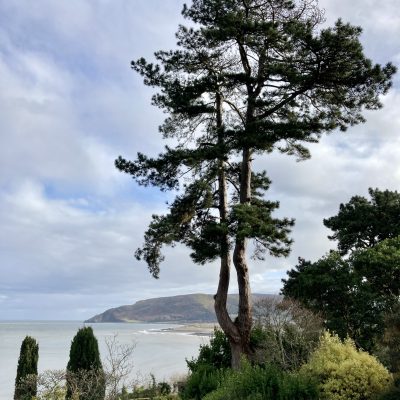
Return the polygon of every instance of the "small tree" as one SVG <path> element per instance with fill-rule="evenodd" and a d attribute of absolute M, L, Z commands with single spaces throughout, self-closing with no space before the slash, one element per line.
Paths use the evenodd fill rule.
<path fill-rule="evenodd" d="M 116 400 L 120 398 L 120 395 L 125 387 L 126 381 L 133 369 L 133 352 L 135 348 L 135 343 L 127 344 L 121 344 L 118 340 L 116 333 L 114 336 L 105 339 L 107 354 L 105 358 L 106 362 L 104 367 L 105 371 L 107 392 L 107 400 Z"/>
<path fill-rule="evenodd" d="M 64 370 L 47 370 L 42 373 L 38 375 L 38 391 L 35 400 L 65 400 L 66 392 L 65 379 L 66 381 L 66 374 Z"/>
<path fill-rule="evenodd" d="M 309 357 L 318 345 L 320 337 L 323 331 L 323 322 L 320 316 L 305 308 L 298 302 L 292 299 L 278 299 L 264 298 L 255 303 L 254 308 L 254 312 L 255 326 L 252 337 L 256 338 L 256 333 L 259 340 L 254 344 L 256 345 L 254 357 L 256 363 L 265 363 L 277 365 L 280 369 L 289 370 L 296 370 L 303 364 L 308 361 Z"/>
<path fill-rule="evenodd" d="M 35 339 L 29 336 L 26 336 L 22 343 L 18 363 L 14 397 L 15 400 L 27 400 L 36 395 L 37 391 L 37 378 L 38 372 L 37 368 L 39 353 L 39 346 Z M 29 381 L 29 385 L 25 383 Z"/>
<path fill-rule="evenodd" d="M 69 361 L 67 365 L 67 399 L 92 400 L 103 400 L 105 396 L 105 380 L 98 346 L 98 342 L 90 326 L 79 329 L 71 344 Z"/>

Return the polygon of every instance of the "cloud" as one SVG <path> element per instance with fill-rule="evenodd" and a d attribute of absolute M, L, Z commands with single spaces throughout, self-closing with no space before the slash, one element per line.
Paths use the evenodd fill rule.
<path fill-rule="evenodd" d="M 79 309 L 97 310 L 126 303 L 130 304 L 145 297 L 170 293 L 176 294 L 183 286 L 187 286 L 187 292 L 203 291 L 216 281 L 217 268 L 190 266 L 188 252 L 181 247 L 166 252 L 167 260 L 162 272 L 162 279 L 156 281 L 150 276 L 144 263 L 137 262 L 133 256 L 133 252 L 142 242 L 142 236 L 152 211 L 140 204 L 131 203 L 127 204 L 119 203 L 119 209 L 104 207 L 104 204 L 97 204 L 86 198 L 48 199 L 45 188 L 37 183 L 28 180 L 16 190 L 4 194 L 0 198 L 0 218 L 2 225 L 0 236 L 0 251 L 2 255 L 2 280 L 0 284 L 0 293 L 4 293 L 3 304 L 8 305 L 10 309 L 22 309 L 18 313 L 27 318 L 40 305 L 40 313 L 55 311 L 60 304 L 64 304 L 64 310 L 57 317 L 68 314 L 75 318 L 80 318 Z M 76 297 L 85 301 L 76 309 Z M 3 318 L 9 314 L 5 307 Z M 49 299 L 58 298 L 58 300 L 48 303 Z M 26 307 L 24 312 L 21 303 Z"/>
<path fill-rule="evenodd" d="M 335 215 L 339 209 L 339 204 L 347 202 L 354 195 L 368 196 L 368 187 L 396 190 L 400 187 L 400 167 L 397 160 L 400 149 L 400 138 L 397 133 L 400 129 L 400 118 L 396 110 L 400 97 L 399 91 L 395 88 L 384 100 L 384 109 L 366 113 L 367 123 L 351 128 L 345 133 L 336 132 L 322 138 L 320 143 L 310 146 L 312 159 L 298 163 L 286 156 L 276 154 L 257 160 L 256 167 L 266 169 L 273 182 L 268 197 L 280 200 L 279 215 L 296 218 L 296 223 L 292 235 L 295 241 L 290 259 L 280 262 L 283 269 L 287 268 L 289 261 L 293 266 L 298 256 L 316 260 L 330 249 L 335 247 L 335 243 L 328 241 L 327 236 L 331 232 L 323 226 L 323 219 Z M 274 265 L 278 262 L 271 260 Z"/>
<path fill-rule="evenodd" d="M 145 298 L 194 292 L 215 293 L 218 276 L 218 262 L 205 266 L 193 266 L 188 250 L 180 246 L 167 250 L 159 281 L 152 279 L 144 264 L 134 260 L 133 251 L 142 243 L 144 231 L 153 213 L 163 213 L 171 195 L 135 185 L 131 179 L 114 168 L 114 160 L 119 154 L 132 159 L 138 151 L 156 155 L 164 146 L 157 128 L 165 116 L 150 104 L 153 91 L 143 85 L 141 77 L 129 69 L 130 60 L 143 56 L 150 58 L 155 50 L 174 48 L 177 25 L 183 22 L 180 12 L 182 4 L 174 0 L 119 0 L 111 1 L 73 0 L 66 2 L 21 0 L 0 3 L 0 221 L 0 257 L 2 278 L 0 284 L 0 318 L 39 318 L 84 319 L 107 308 Z M 325 237 L 330 233 L 322 226 L 322 219 L 335 214 L 340 204 L 356 194 L 367 194 L 368 186 L 397 190 L 400 182 L 400 167 L 397 160 L 400 149 L 398 105 L 400 96 L 397 77 L 394 89 L 383 99 L 384 109 L 366 113 L 368 123 L 350 129 L 346 134 L 333 133 L 311 147 L 312 159 L 299 164 L 288 157 L 275 154 L 257 160 L 255 166 L 266 169 L 273 181 L 268 197 L 281 202 L 280 215 L 296 218 L 292 255 L 287 259 L 268 259 L 264 262 L 251 262 L 253 292 L 278 292 L 285 269 L 293 267 L 298 256 L 315 259 L 335 245 Z M 377 62 L 400 61 L 398 42 L 400 25 L 397 1 L 357 0 L 320 0 L 321 6 L 326 8 L 327 24 L 331 25 L 338 17 L 364 28 L 362 39 L 367 55 Z"/>

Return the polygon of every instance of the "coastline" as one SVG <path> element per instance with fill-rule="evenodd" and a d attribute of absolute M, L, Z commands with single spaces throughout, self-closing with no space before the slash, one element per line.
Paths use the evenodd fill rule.
<path fill-rule="evenodd" d="M 214 329 L 220 327 L 216 321 L 215 323 L 191 323 L 183 324 L 176 327 L 162 329 L 159 331 L 164 332 L 185 333 L 190 335 L 201 336 L 205 336 L 209 337 L 213 335 Z"/>
<path fill-rule="evenodd" d="M 212 329 L 203 327 L 183 327 L 184 322 L 171 324 L 141 323 L 101 323 L 91 324 L 95 335 L 98 340 L 100 354 L 105 358 L 108 353 L 106 339 L 117 335 L 118 344 L 130 346 L 136 344 L 133 355 L 134 367 L 131 376 L 132 380 L 140 376 L 145 377 L 152 373 L 158 381 L 166 381 L 173 375 L 182 375 L 187 373 L 187 365 L 185 360 L 197 357 L 200 346 L 208 342 L 209 337 L 195 334 L 202 333 L 209 334 Z M 9 400 L 13 398 L 15 378 L 21 343 L 27 335 L 34 337 L 39 342 L 40 350 L 38 370 L 41 374 L 47 370 L 60 370 L 65 368 L 68 362 L 71 342 L 76 333 L 83 325 L 82 321 L 17 321 L 15 322 L 0 323 L 0 400 Z M 163 330 L 170 327 L 178 330 L 164 335 Z"/>

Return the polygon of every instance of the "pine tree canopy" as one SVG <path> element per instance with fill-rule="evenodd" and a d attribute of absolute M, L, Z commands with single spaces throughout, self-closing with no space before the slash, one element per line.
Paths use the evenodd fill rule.
<path fill-rule="evenodd" d="M 165 152 L 152 159 L 140 153 L 133 163 L 120 157 L 115 163 L 119 169 L 132 175 L 140 184 L 157 186 L 164 190 L 181 188 L 182 192 L 171 206 L 169 215 L 162 217 L 154 217 L 145 237 L 145 246 L 136 253 L 145 258 L 154 276 L 158 276 L 162 245 L 183 242 L 193 250 L 193 260 L 204 263 L 218 256 L 218 238 L 220 232 L 236 236 L 238 225 L 242 225 L 239 235 L 255 239 L 260 251 L 265 248 L 276 254 L 287 254 L 290 241 L 285 237 L 293 221 L 273 219 L 270 214 L 278 204 L 252 198 L 245 206 L 238 206 L 240 186 L 240 165 L 234 161 L 244 148 L 251 149 L 252 153 L 270 152 L 276 150 L 296 155 L 300 159 L 310 157 L 304 143 L 317 141 L 322 133 L 363 122 L 362 110 L 382 107 L 378 97 L 389 89 L 395 68 L 390 63 L 383 67 L 374 64 L 365 57 L 359 39 L 361 29 L 339 21 L 331 28 L 319 29 L 324 16 L 313 1 L 306 1 L 296 5 L 294 1 L 275 1 L 196 0 L 190 8 L 184 6 L 183 15 L 196 24 L 196 28 L 179 27 L 177 34 L 178 50 L 155 52 L 156 65 L 142 58 L 132 63 L 132 68 L 143 76 L 145 84 L 161 90 L 153 98 L 153 103 L 169 114 L 160 130 L 166 138 L 176 138 L 179 144 L 174 148 L 165 147 Z M 218 176 L 219 160 L 226 162 L 224 166 L 232 196 L 229 226 L 221 225 L 213 209 L 218 208 L 218 192 L 215 187 Z M 221 102 L 221 126 L 217 129 L 217 96 Z M 257 180 L 252 173 L 253 186 Z"/>
<path fill-rule="evenodd" d="M 394 238 L 400 235 L 400 193 L 394 191 L 374 189 L 369 189 L 370 200 L 362 196 L 353 196 L 348 203 L 340 205 L 338 214 L 324 220 L 324 225 L 333 230 L 334 234 L 327 237 L 332 240 L 338 240 L 338 249 L 342 255 L 346 254 L 350 251 L 357 249 L 372 247 L 381 241 L 388 238 Z"/>
<path fill-rule="evenodd" d="M 289 235 L 294 220 L 272 217 L 280 203 L 264 199 L 270 183 L 265 171 L 253 171 L 254 158 L 276 151 L 296 156 L 299 161 L 309 158 L 308 143 L 318 142 L 322 134 L 338 129 L 344 131 L 350 126 L 364 122 L 363 111 L 381 108 L 379 97 L 388 91 L 395 68 L 390 62 L 382 67 L 365 57 L 360 40 L 361 29 L 338 20 L 333 27 L 321 28 L 324 18 L 316 0 L 193 0 L 190 7 L 184 6 L 182 15 L 189 20 L 190 27 L 179 26 L 177 33 L 177 50 L 155 52 L 155 63 L 141 58 L 132 62 L 132 68 L 142 76 L 145 84 L 158 90 L 151 101 L 168 115 L 160 128 L 160 133 L 174 144 L 154 158 L 139 153 L 133 162 L 120 157 L 116 161 L 116 167 L 132 176 L 139 184 L 155 186 L 163 190 L 175 190 L 177 194 L 166 215 L 154 215 L 145 236 L 143 246 L 137 250 L 136 257 L 145 260 L 153 277 L 159 277 L 163 245 L 182 243 L 190 248 L 192 259 L 198 263 L 206 263 L 217 258 L 221 258 L 221 272 L 215 307 L 219 323 L 232 344 L 236 343 L 243 351 L 247 351 L 251 326 L 251 316 L 247 240 L 254 241 L 254 256 L 261 260 L 267 252 L 274 256 L 288 256 L 291 242 Z M 226 311 L 226 295 L 229 284 L 230 250 L 239 285 L 239 310 L 236 322 L 231 321 Z M 235 366 L 240 364 L 239 352 L 232 350 Z"/>

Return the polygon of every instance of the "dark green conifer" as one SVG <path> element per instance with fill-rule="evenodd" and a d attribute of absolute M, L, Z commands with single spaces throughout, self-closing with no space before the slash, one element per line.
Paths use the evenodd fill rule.
<path fill-rule="evenodd" d="M 15 384 L 14 400 L 29 400 L 34 396 L 36 396 L 37 390 L 37 377 L 38 371 L 37 369 L 39 353 L 39 347 L 35 339 L 29 336 L 26 336 L 22 343 L 18 362 L 17 373 Z"/>
<path fill-rule="evenodd" d="M 396 191 L 383 190 L 369 188 L 370 199 L 357 195 L 352 197 L 348 203 L 340 204 L 338 215 L 323 220 L 325 226 L 333 230 L 333 234 L 327 238 L 338 241 L 338 251 L 343 255 L 350 253 L 354 250 L 373 247 L 382 241 L 389 238 L 395 238 L 400 235 L 400 193 Z"/>
<path fill-rule="evenodd" d="M 90 326 L 79 329 L 71 344 L 69 361 L 67 365 L 67 399 L 71 399 L 78 395 L 79 400 L 103 400 L 105 396 L 105 380 L 98 346 L 98 342 Z"/>

